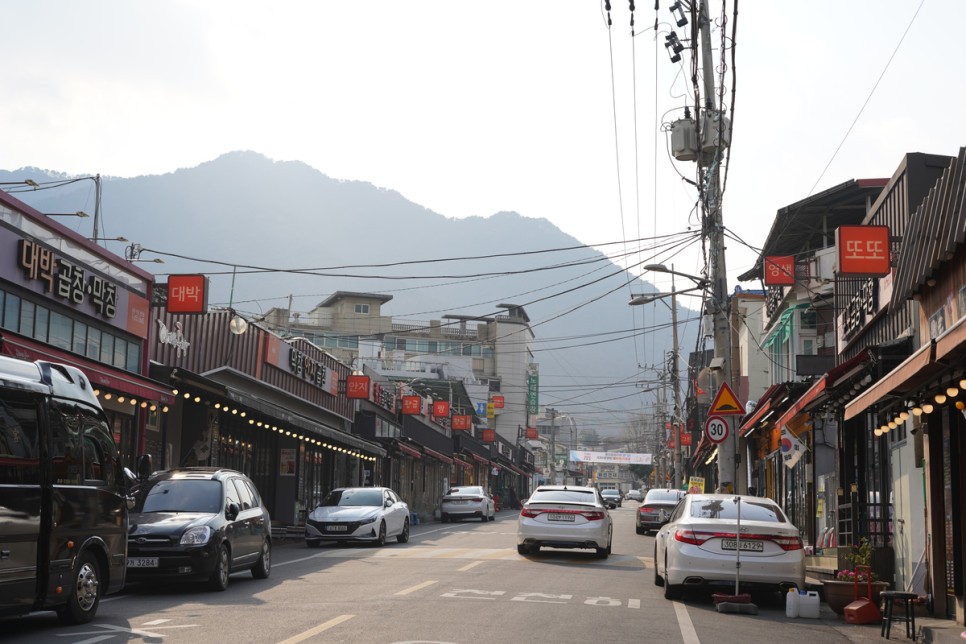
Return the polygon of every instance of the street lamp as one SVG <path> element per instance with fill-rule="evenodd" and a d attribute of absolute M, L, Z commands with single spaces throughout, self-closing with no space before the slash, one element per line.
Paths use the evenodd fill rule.
<path fill-rule="evenodd" d="M 107 238 L 99 237 L 94 237 L 88 239 L 95 242 L 100 241 L 111 241 L 128 242 L 129 240 L 122 236 L 118 236 L 116 237 L 111 237 Z"/>
<path fill-rule="evenodd" d="M 708 280 L 683 273 L 668 268 L 662 264 L 645 265 L 645 270 L 667 273 L 672 276 L 671 289 L 670 293 L 661 293 L 650 295 L 642 295 L 632 298 L 629 304 L 633 306 L 647 304 L 667 297 L 671 297 L 672 333 L 673 351 L 672 355 L 671 376 L 672 388 L 674 399 L 674 410 L 671 421 L 674 440 L 673 463 L 673 475 L 672 484 L 675 489 L 681 489 L 683 472 L 682 462 L 681 419 L 681 407 L 679 377 L 679 357 L 676 295 L 704 289 L 708 284 Z M 674 285 L 674 278 L 677 274 L 695 282 L 696 286 L 676 292 Z"/>
<path fill-rule="evenodd" d="M 68 216 L 72 216 L 80 218 L 86 218 L 90 216 L 84 211 L 78 211 L 73 213 L 43 213 L 49 217 Z"/>

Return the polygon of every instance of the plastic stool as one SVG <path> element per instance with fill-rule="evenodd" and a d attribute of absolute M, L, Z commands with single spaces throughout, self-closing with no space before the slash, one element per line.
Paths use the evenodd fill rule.
<path fill-rule="evenodd" d="M 917 593 L 898 591 L 881 591 L 880 597 L 884 603 L 883 621 L 880 635 L 889 640 L 892 622 L 903 622 L 905 626 L 906 638 L 915 639 L 916 630 L 915 625 L 915 607 L 912 602 L 918 598 Z M 902 602 L 904 610 L 904 616 L 894 616 L 894 604 Z"/>

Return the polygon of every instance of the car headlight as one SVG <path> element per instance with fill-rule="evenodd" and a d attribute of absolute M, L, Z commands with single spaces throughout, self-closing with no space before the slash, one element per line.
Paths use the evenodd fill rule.
<path fill-rule="evenodd" d="M 202 545 L 208 542 L 212 534 L 211 528 L 207 526 L 198 526 L 186 530 L 181 539 L 180 544 L 183 545 Z"/>
<path fill-rule="evenodd" d="M 376 521 L 378 517 L 378 515 L 374 515 L 367 517 L 360 520 L 359 523 L 360 525 L 364 525 L 372 523 Z"/>

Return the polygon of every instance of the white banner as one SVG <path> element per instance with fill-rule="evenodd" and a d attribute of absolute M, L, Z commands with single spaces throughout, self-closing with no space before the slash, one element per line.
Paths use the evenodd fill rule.
<path fill-rule="evenodd" d="M 570 460 L 574 461 L 594 463 L 608 463 L 622 465 L 652 465 L 652 454 L 634 453 L 600 452 L 570 450 Z"/>
<path fill-rule="evenodd" d="M 788 430 L 787 426 L 783 426 L 781 433 L 781 451 L 783 460 L 785 465 L 790 468 L 794 467 L 798 462 L 806 450 L 806 446 Z"/>

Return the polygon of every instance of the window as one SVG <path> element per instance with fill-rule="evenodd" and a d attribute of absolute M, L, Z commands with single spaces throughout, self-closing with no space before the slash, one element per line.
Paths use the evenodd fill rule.
<path fill-rule="evenodd" d="M 51 312 L 49 323 L 49 343 L 53 346 L 67 350 L 71 350 L 73 341 L 72 330 L 72 320 L 66 316 L 56 312 Z"/>
<path fill-rule="evenodd" d="M 99 361 L 105 364 L 113 364 L 114 350 L 114 344 L 115 338 L 107 333 L 102 333 L 101 340 L 101 349 Z"/>
<path fill-rule="evenodd" d="M 19 325 L 12 327 L 13 330 L 21 333 L 27 336 L 32 336 L 35 305 L 31 302 L 23 300 L 20 309 L 20 318 Z"/>
<path fill-rule="evenodd" d="M 111 364 L 116 367 L 125 368 L 127 357 L 127 347 L 128 343 L 122 339 L 118 338 L 115 340 L 114 355 Z"/>
<path fill-rule="evenodd" d="M 54 483 L 61 485 L 78 485 L 82 483 L 83 455 L 80 430 L 82 415 L 78 406 L 70 403 L 52 402 L 50 406 L 50 455 Z"/>
<path fill-rule="evenodd" d="M 98 360 L 100 359 L 101 339 L 102 334 L 100 330 L 90 327 L 87 333 L 86 356 L 93 359 Z"/>
<path fill-rule="evenodd" d="M 368 315 L 370 312 L 370 305 L 366 304 L 356 303 L 354 309 L 356 314 Z"/>
<path fill-rule="evenodd" d="M 254 505 L 251 493 L 249 489 L 245 484 L 244 480 L 235 477 L 231 482 L 237 490 L 241 503 L 240 505 L 241 509 L 246 510 L 251 509 Z"/>
<path fill-rule="evenodd" d="M 22 397 L 9 391 L 3 391 L 4 398 L 0 400 L 0 457 L 5 464 L 0 470 L 0 483 L 14 485 L 38 485 L 40 481 L 38 438 L 38 410 L 36 404 L 28 398 Z"/>
<path fill-rule="evenodd" d="M 15 331 L 19 330 L 19 323 L 21 303 L 21 297 L 7 293 L 5 298 L 3 320 L 3 328 Z"/>
<path fill-rule="evenodd" d="M 134 343 L 128 343 L 127 347 L 126 370 L 134 372 L 138 372 L 140 368 L 140 348 L 138 344 Z"/>
<path fill-rule="evenodd" d="M 48 324 L 50 312 L 47 308 L 40 306 L 35 306 L 34 324 L 33 331 L 33 338 L 46 343 L 48 340 Z"/>
<path fill-rule="evenodd" d="M 83 323 L 75 321 L 73 325 L 73 344 L 72 351 L 80 355 L 86 355 L 87 337 L 87 325 Z"/>

